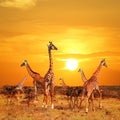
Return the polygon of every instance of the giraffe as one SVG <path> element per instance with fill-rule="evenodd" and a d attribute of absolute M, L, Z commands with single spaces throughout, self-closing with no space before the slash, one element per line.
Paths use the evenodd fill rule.
<path fill-rule="evenodd" d="M 35 102 L 37 99 L 37 84 L 41 84 L 44 89 L 44 78 L 38 73 L 33 71 L 27 61 L 28 60 L 24 60 L 22 64 L 21 63 L 21 67 L 24 66 L 25 66 L 27 70 L 29 75 L 33 78 L 33 83 L 35 91 L 34 93 L 35 95 Z"/>
<path fill-rule="evenodd" d="M 88 113 L 88 101 L 91 95 L 93 96 L 92 93 L 94 90 L 97 90 L 99 94 L 99 108 L 102 108 L 101 100 L 102 98 L 102 94 L 99 89 L 98 80 L 98 76 L 102 67 L 103 66 L 107 67 L 107 65 L 105 59 L 102 59 L 99 65 L 96 70 L 93 74 L 87 81 L 83 86 L 82 96 L 80 100 L 80 107 L 81 105 L 81 104 L 85 97 L 86 99 L 86 108 L 85 112 Z M 91 98 L 94 99 L 94 98 L 95 97 Z"/>
<path fill-rule="evenodd" d="M 20 81 L 17 85 L 11 86 L 4 86 L 3 88 L 3 92 L 5 96 L 6 94 L 7 102 L 7 103 L 10 102 L 14 101 L 13 100 L 13 98 L 18 101 L 17 102 L 19 101 L 20 97 L 22 97 L 23 93 L 22 95 L 23 91 L 23 87 L 22 89 L 24 83 L 26 80 L 26 75 L 23 80 Z"/>
<path fill-rule="evenodd" d="M 81 73 L 81 77 L 83 82 L 84 82 L 83 87 L 86 86 L 86 85 L 88 81 L 82 69 L 81 68 L 77 71 Z M 92 100 L 92 110 L 95 111 L 94 104 L 94 92 L 93 94 L 94 90 L 91 94 L 91 96 L 92 97 L 88 98 Z"/>
<path fill-rule="evenodd" d="M 81 68 L 77 71 L 81 73 L 81 77 L 83 82 L 85 83 L 87 80 L 87 79 L 82 69 Z"/>
<path fill-rule="evenodd" d="M 63 78 L 58 79 L 62 81 L 63 94 L 64 93 L 67 97 L 69 102 L 70 98 L 69 100 L 71 92 L 71 87 L 69 86 L 65 83 Z"/>
<path fill-rule="evenodd" d="M 64 93 L 67 97 L 69 108 L 72 108 L 73 104 L 71 93 L 72 93 L 72 87 L 69 86 L 65 83 L 63 78 L 58 79 L 62 81 L 63 93 L 64 91 Z"/>
<path fill-rule="evenodd" d="M 23 92 L 23 88 L 22 88 L 24 83 L 27 79 L 26 75 L 25 77 L 24 75 L 24 79 L 18 83 L 15 89 L 17 90 L 21 90 L 19 91 Z"/>
<path fill-rule="evenodd" d="M 28 77 L 24 76 L 23 80 L 22 80 L 15 86 L 16 96 L 19 101 L 20 95 L 21 94 L 23 93 L 23 86 L 24 82 L 28 79 L 26 78 Z"/>
<path fill-rule="evenodd" d="M 51 101 L 51 108 L 54 109 L 53 99 L 54 97 L 54 76 L 53 67 L 53 63 L 51 51 L 54 50 L 58 50 L 56 46 L 51 42 L 50 41 L 48 47 L 49 61 L 49 68 L 47 72 L 44 77 L 44 98 L 42 107 L 47 108 L 48 100 L 48 96 L 50 93 Z"/>
<path fill-rule="evenodd" d="M 67 83 L 65 83 L 63 78 L 58 79 L 62 81 L 62 87 L 65 89 L 70 87 L 67 85 L 65 84 Z"/>
<path fill-rule="evenodd" d="M 64 92 L 66 95 L 68 100 L 69 108 L 73 109 L 71 110 L 75 109 L 75 106 L 79 107 L 78 106 L 78 96 L 80 95 L 81 91 L 82 90 L 78 87 L 75 87 L 69 86 L 65 83 L 63 78 L 58 79 L 62 81 L 62 86 L 64 90 Z"/>

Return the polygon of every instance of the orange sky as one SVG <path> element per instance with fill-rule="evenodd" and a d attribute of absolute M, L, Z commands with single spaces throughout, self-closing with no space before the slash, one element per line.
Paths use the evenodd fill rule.
<path fill-rule="evenodd" d="M 22 3 L 21 0 L 14 0 L 12 1 L 8 0 L 0 1 L 0 76 L 1 86 L 8 84 L 9 85 L 14 85 L 23 79 L 26 74 L 28 79 L 24 85 L 32 85 L 32 78 L 28 74 L 25 67 L 19 67 L 25 58 L 27 60 L 33 70 L 40 73 L 43 77 L 46 72 L 47 72 L 49 65 L 47 46 L 49 40 L 55 44 L 58 49 L 57 51 L 52 52 L 53 57 L 53 61 L 55 76 L 56 85 L 60 85 L 60 81 L 59 79 L 61 76 L 68 85 L 82 85 L 81 76 L 77 71 L 81 67 L 85 73 L 86 77 L 89 78 L 96 69 L 101 59 L 105 58 L 109 68 L 102 68 L 98 80 L 100 85 L 120 85 L 120 21 L 120 0 L 92 0 L 92 2 L 89 0 L 31 0 L 24 0 Z M 77 69 L 73 71 L 67 70 L 65 67 L 67 59 L 73 59 L 77 60 L 79 64 Z"/>

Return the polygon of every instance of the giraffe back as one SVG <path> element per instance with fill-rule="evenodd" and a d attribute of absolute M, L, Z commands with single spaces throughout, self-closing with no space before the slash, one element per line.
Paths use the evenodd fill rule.
<path fill-rule="evenodd" d="M 94 76 L 91 77 L 91 78 L 84 83 L 83 88 L 83 93 L 85 96 L 88 92 L 91 93 L 94 91 L 92 90 L 99 89 L 97 78 Z"/>

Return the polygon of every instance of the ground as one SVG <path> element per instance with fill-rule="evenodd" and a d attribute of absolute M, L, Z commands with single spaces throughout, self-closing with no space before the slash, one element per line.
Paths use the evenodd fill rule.
<path fill-rule="evenodd" d="M 71 110 L 68 105 L 68 100 L 67 102 L 66 96 L 57 94 L 55 97 L 55 108 L 56 109 L 52 110 L 49 105 L 47 109 L 44 109 L 40 106 L 42 106 L 43 95 L 40 95 L 39 98 L 39 102 L 34 104 L 35 103 L 30 103 L 29 107 L 26 102 L 22 102 L 23 100 L 24 99 L 19 100 L 19 102 L 18 103 L 15 99 L 11 102 L 8 102 L 6 98 L 1 95 L 0 96 L 0 120 L 120 120 L 120 99 L 116 98 L 105 98 L 102 100 L 103 108 L 101 109 L 98 108 L 98 99 L 95 99 L 95 104 L 96 108 L 95 112 L 92 111 L 91 106 L 90 104 L 89 109 L 89 113 L 87 114 L 85 114 L 85 102 L 83 102 L 82 107 L 79 111 L 77 108 L 75 110 Z"/>

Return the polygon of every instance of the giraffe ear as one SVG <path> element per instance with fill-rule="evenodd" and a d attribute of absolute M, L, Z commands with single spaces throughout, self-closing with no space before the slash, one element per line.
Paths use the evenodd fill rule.
<path fill-rule="evenodd" d="M 81 67 L 78 71 L 78 72 L 82 71 L 82 69 Z"/>
<path fill-rule="evenodd" d="M 102 61 L 105 61 L 105 58 L 103 58 Z"/>
<path fill-rule="evenodd" d="M 59 80 L 63 80 L 62 76 Z"/>
<path fill-rule="evenodd" d="M 50 44 L 53 44 L 51 43 L 53 42 L 49 41 Z"/>

